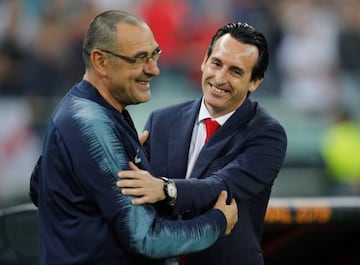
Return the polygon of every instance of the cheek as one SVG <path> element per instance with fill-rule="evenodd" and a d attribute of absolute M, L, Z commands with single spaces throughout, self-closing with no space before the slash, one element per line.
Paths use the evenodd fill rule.
<path fill-rule="evenodd" d="M 249 86 L 245 86 L 242 84 L 238 84 L 233 86 L 231 87 L 233 87 L 235 92 L 233 96 L 233 98 L 236 102 L 237 101 L 241 99 L 245 96 L 247 95 L 249 88 Z"/>
<path fill-rule="evenodd" d="M 201 78 L 202 91 L 205 92 L 206 88 L 206 82 L 207 84 L 206 80 L 206 77 L 204 73 Z"/>

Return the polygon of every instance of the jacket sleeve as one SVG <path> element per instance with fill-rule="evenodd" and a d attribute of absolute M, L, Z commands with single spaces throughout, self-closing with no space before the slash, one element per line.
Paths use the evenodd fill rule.
<path fill-rule="evenodd" d="M 113 121 L 103 117 L 96 120 L 87 121 L 87 117 L 92 116 L 85 112 L 83 116 L 77 117 L 77 125 L 72 131 L 70 135 L 64 139 L 68 153 L 73 164 L 75 175 L 79 177 L 79 181 L 84 190 L 93 198 L 116 239 L 126 248 L 130 251 L 154 258 L 165 258 L 203 250 L 213 244 L 219 237 L 225 233 L 226 225 L 226 218 L 220 210 L 212 209 L 197 218 L 185 221 L 173 221 L 160 218 L 151 205 L 143 205 L 135 206 L 131 204 L 131 197 L 122 195 L 116 184 L 117 179 L 117 172 L 128 168 L 128 156 L 126 151 L 129 144 L 126 132 L 115 126 Z M 74 138 L 74 132 L 79 134 Z"/>
<path fill-rule="evenodd" d="M 235 144 L 227 144 L 228 148 L 225 154 L 211 162 L 205 174 L 198 178 L 191 178 L 187 180 L 181 179 L 175 179 L 178 190 L 178 197 L 173 214 L 180 214 L 190 212 L 194 215 L 199 214 L 209 208 L 216 199 L 216 195 L 223 189 L 227 190 L 230 197 L 234 198 L 239 202 L 246 200 L 259 194 L 265 190 L 270 190 L 276 177 L 281 169 L 285 156 L 287 143 L 285 131 L 282 126 L 277 123 L 265 126 L 254 135 L 252 139 L 248 139 L 242 148 Z"/>
<path fill-rule="evenodd" d="M 38 207 L 38 197 L 39 183 L 40 167 L 42 156 L 40 155 L 32 172 L 30 179 L 30 183 L 29 196 L 34 205 Z"/>

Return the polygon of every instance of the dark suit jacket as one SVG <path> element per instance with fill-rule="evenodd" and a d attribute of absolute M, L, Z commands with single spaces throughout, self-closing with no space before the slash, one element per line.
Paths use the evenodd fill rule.
<path fill-rule="evenodd" d="M 178 196 L 173 215 L 182 214 L 185 218 L 197 215 L 212 207 L 220 191 L 226 188 L 230 195 L 237 200 L 239 212 L 239 219 L 230 236 L 225 236 L 220 239 L 212 246 L 204 251 L 187 256 L 187 265 L 239 265 L 259 265 L 264 263 L 261 248 L 261 238 L 264 218 L 273 183 L 281 168 L 284 160 L 287 144 L 286 134 L 282 126 L 274 119 L 257 103 L 252 101 L 248 98 L 244 103 L 210 139 L 204 146 L 199 156 L 190 179 L 184 180 L 187 168 L 188 156 L 193 127 L 197 117 L 201 100 L 190 101 L 153 112 L 149 118 L 145 128 L 151 132 L 148 141 L 145 145 L 153 171 L 156 176 L 166 176 L 177 179 Z"/>
<path fill-rule="evenodd" d="M 170 223 L 163 218 L 159 218 L 154 208 L 147 205 L 138 206 L 130 204 L 131 196 L 124 196 L 116 186 L 117 171 L 129 169 L 127 161 L 133 161 L 139 168 L 150 170 L 148 161 L 140 148 L 137 134 L 124 116 L 124 111 L 120 113 L 107 103 L 93 86 L 86 81 L 81 81 L 72 88 L 60 103 L 51 117 L 45 140 L 41 158 L 34 170 L 30 180 L 31 194 L 34 203 L 39 206 L 39 264 L 46 265 L 63 264 L 89 265 L 93 264 L 108 265 L 163 264 L 162 258 L 203 249 L 215 242 L 225 231 L 227 221 L 219 210 L 211 210 L 202 216 L 187 223 L 182 222 Z"/>

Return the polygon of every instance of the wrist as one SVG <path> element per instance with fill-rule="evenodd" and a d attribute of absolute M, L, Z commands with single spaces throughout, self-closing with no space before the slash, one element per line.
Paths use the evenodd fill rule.
<path fill-rule="evenodd" d="M 174 181 L 165 177 L 160 177 L 164 182 L 164 184 L 163 191 L 165 195 L 165 199 L 168 205 L 174 206 L 176 202 L 177 196 L 177 190 L 176 185 Z"/>

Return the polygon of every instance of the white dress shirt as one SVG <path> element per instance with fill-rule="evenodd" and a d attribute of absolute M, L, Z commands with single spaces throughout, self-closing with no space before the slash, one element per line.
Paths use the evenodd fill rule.
<path fill-rule="evenodd" d="M 206 134 L 205 119 L 210 118 L 218 122 L 221 127 L 231 116 L 235 111 L 233 111 L 225 115 L 221 116 L 216 119 L 212 118 L 204 103 L 204 97 L 201 103 L 201 105 L 197 119 L 195 122 L 193 129 L 188 158 L 188 164 L 187 169 L 186 178 L 189 178 L 191 174 L 199 154 L 205 142 Z"/>

